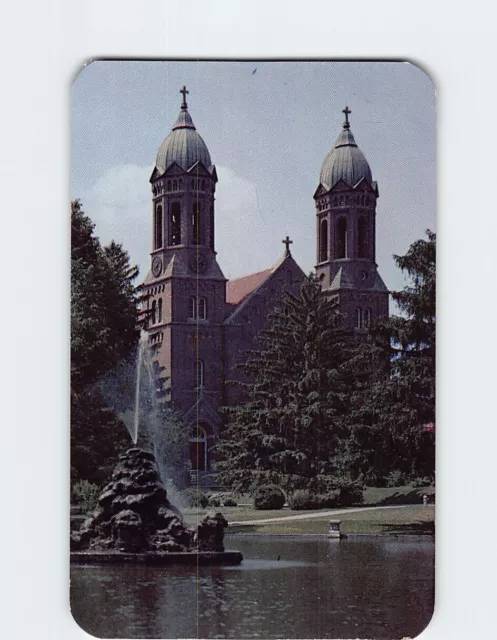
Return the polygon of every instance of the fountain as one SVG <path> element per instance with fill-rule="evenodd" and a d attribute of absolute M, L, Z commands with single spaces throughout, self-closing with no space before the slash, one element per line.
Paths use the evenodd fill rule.
<path fill-rule="evenodd" d="M 147 334 L 142 332 L 137 356 L 133 424 L 127 426 L 135 446 L 121 455 L 113 471 L 111 479 L 101 492 L 96 509 L 71 536 L 71 563 L 131 563 L 164 564 L 178 563 L 187 564 L 239 564 L 244 557 L 238 551 L 225 551 L 223 541 L 227 522 L 221 513 L 209 514 L 202 519 L 196 529 L 187 526 L 179 509 L 168 500 L 166 488 L 167 479 L 164 475 L 168 464 L 158 464 L 158 457 L 164 457 L 158 445 L 158 435 L 161 427 L 152 364 L 148 348 Z M 140 437 L 153 452 L 136 447 Z"/>

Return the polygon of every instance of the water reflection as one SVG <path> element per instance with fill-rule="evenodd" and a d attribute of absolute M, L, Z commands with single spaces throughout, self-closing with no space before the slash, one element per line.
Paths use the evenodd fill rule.
<path fill-rule="evenodd" d="M 228 546 L 242 550 L 246 561 L 239 567 L 199 567 L 198 572 L 189 567 L 72 567 L 71 604 L 75 619 L 86 631 L 98 637 L 125 638 L 326 638 L 349 637 L 392 638 L 418 635 L 429 621 L 433 607 L 434 549 L 433 539 L 401 540 L 345 540 L 340 542 L 319 538 L 310 540 L 236 537 L 229 540 Z"/>

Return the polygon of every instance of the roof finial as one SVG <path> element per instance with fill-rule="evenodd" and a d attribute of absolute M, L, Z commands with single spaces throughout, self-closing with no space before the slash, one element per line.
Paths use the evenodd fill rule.
<path fill-rule="evenodd" d="M 284 240 L 282 240 L 282 243 L 286 245 L 285 254 L 286 256 L 290 255 L 290 250 L 289 245 L 294 243 L 293 242 L 293 241 L 289 239 L 289 238 L 288 234 Z"/>
<path fill-rule="evenodd" d="M 190 93 L 189 92 L 184 85 L 183 88 L 179 91 L 183 96 L 183 100 L 181 105 L 181 109 L 184 110 L 188 109 L 187 108 L 186 95 Z"/>
<path fill-rule="evenodd" d="M 348 119 L 348 115 L 353 112 L 350 111 L 347 105 L 344 110 L 341 111 L 345 114 L 345 121 L 343 125 L 344 128 L 348 129 L 350 128 L 350 124 Z"/>

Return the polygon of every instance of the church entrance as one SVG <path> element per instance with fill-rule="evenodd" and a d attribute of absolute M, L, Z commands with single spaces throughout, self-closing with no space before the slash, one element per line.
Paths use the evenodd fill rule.
<path fill-rule="evenodd" d="M 192 436 L 190 440 L 190 448 L 189 453 L 191 468 L 192 472 L 198 473 L 207 472 L 209 469 L 208 434 L 208 426 L 204 424 L 200 424 L 194 427 Z"/>

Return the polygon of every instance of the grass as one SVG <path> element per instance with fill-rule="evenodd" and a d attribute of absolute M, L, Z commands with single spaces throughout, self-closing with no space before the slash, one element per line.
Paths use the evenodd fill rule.
<path fill-rule="evenodd" d="M 433 486 L 416 488 L 411 485 L 401 487 L 385 488 L 369 487 L 364 490 L 364 506 L 413 505 L 408 507 L 346 512 L 337 514 L 336 518 L 341 520 L 341 531 L 346 534 L 393 535 L 414 534 L 434 534 L 434 505 L 421 506 L 424 493 L 433 501 L 435 490 Z M 292 511 L 288 506 L 278 510 L 255 510 L 251 498 L 244 496 L 239 499 L 239 507 L 195 508 L 183 510 L 185 521 L 194 527 L 208 512 L 221 511 L 229 522 L 259 520 L 304 514 L 319 514 L 320 510 L 308 511 Z M 317 516 L 309 519 L 254 525 L 245 525 L 233 526 L 228 529 L 229 533 L 282 534 L 298 535 L 309 534 L 322 534 L 327 532 L 329 519 L 333 516 Z M 82 520 L 85 515 L 73 516 L 71 520 Z M 333 511 L 326 509 L 322 511 Z"/>
<path fill-rule="evenodd" d="M 337 514 L 337 519 L 341 519 L 341 531 L 345 534 L 392 535 L 421 534 L 433 534 L 435 509 L 433 505 L 426 506 L 412 506 L 380 510 Z M 291 520 L 284 522 L 255 525 L 248 525 L 234 526 L 228 529 L 230 533 L 305 535 L 306 534 L 327 534 L 330 516 L 305 520 Z"/>
<path fill-rule="evenodd" d="M 423 487 L 414 487 L 411 485 L 396 487 L 366 487 L 364 491 L 364 505 L 378 505 L 411 504 L 422 504 L 423 495 L 426 494 L 430 501 L 434 501 L 435 489 L 434 485 Z"/>
<path fill-rule="evenodd" d="M 430 502 L 434 501 L 435 490 L 433 486 L 416 488 L 411 485 L 398 487 L 386 488 L 367 487 L 364 491 L 364 506 L 413 505 L 409 507 L 369 510 L 363 512 L 339 513 L 336 517 L 341 520 L 341 531 L 346 534 L 394 535 L 415 534 L 434 534 L 434 505 L 422 506 L 424 493 L 428 496 Z M 252 525 L 236 525 L 229 529 L 230 533 L 279 534 L 297 535 L 326 533 L 328 529 L 328 521 L 332 516 L 318 517 L 320 510 L 308 511 L 292 511 L 288 507 L 278 510 L 257 510 L 253 508 L 252 500 L 247 497 L 242 497 L 243 506 L 185 510 L 185 521 L 194 526 L 210 510 L 220 511 L 229 522 L 260 520 L 304 514 L 313 515 L 311 519 L 299 520 L 290 520 L 282 522 Z M 322 511 L 333 511 L 326 509 Z"/>

